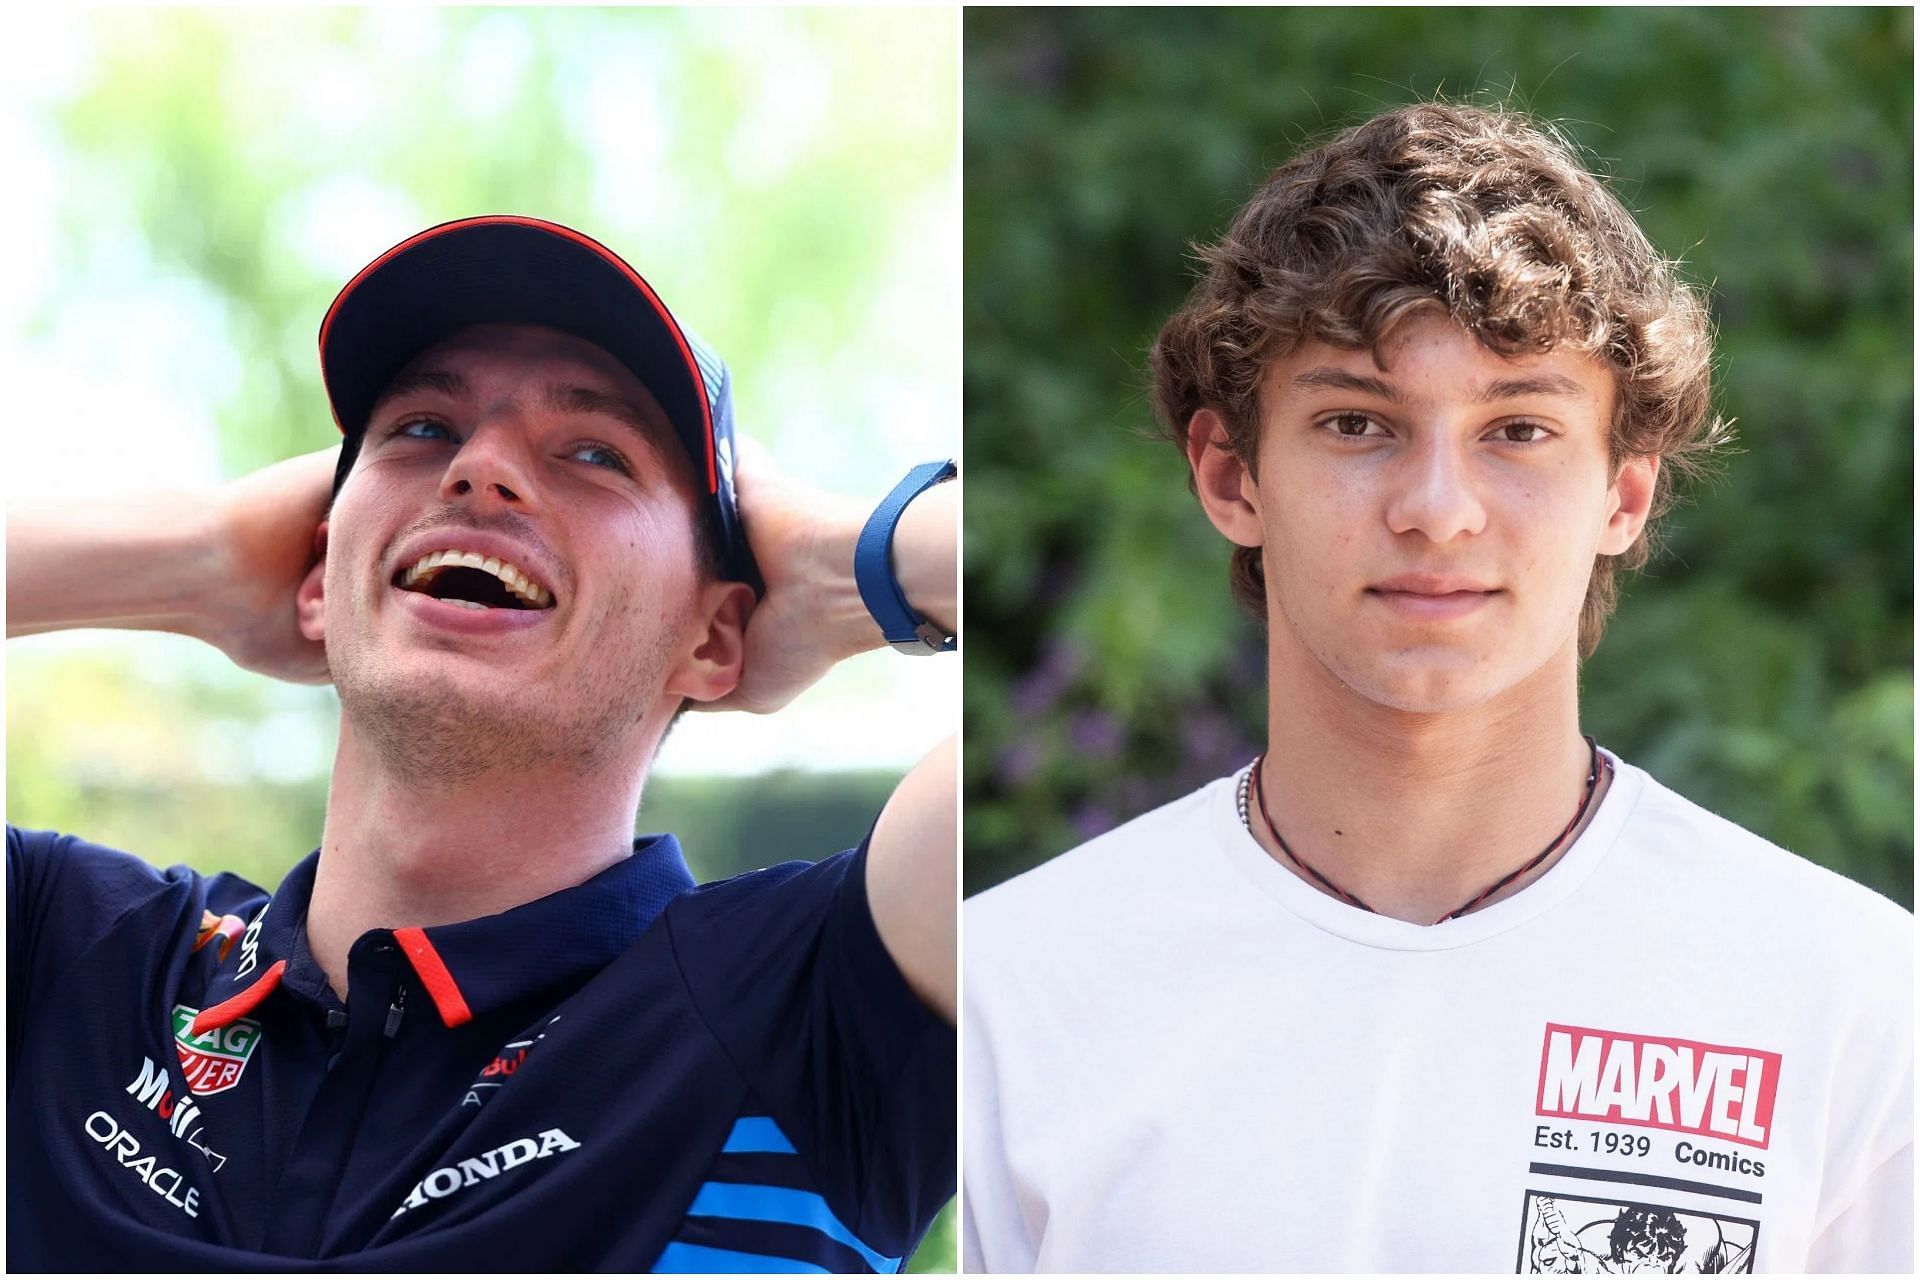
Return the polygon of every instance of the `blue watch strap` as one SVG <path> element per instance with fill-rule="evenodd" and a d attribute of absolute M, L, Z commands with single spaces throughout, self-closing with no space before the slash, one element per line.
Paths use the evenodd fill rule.
<path fill-rule="evenodd" d="M 874 510 L 857 540 L 854 556 L 855 583 L 869 612 L 881 628 L 884 637 L 897 651 L 918 656 L 955 650 L 957 639 L 919 616 L 909 604 L 893 572 L 889 558 L 897 522 L 911 501 L 931 486 L 955 475 L 957 468 L 951 459 L 914 466 Z"/>

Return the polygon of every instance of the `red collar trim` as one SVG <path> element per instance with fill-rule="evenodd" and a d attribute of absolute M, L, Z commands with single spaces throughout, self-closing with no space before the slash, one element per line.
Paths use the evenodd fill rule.
<path fill-rule="evenodd" d="M 208 1030 L 222 1028 L 255 1009 L 278 987 L 288 963 L 282 959 L 271 965 L 251 986 L 234 996 L 199 1013 L 191 1023 L 191 1034 L 198 1035 Z"/>
<path fill-rule="evenodd" d="M 422 929 L 411 927 L 394 930 L 394 938 L 408 958 L 434 1002 L 444 1025 L 450 1029 L 472 1020 L 472 1014 L 462 992 L 442 959 Z"/>

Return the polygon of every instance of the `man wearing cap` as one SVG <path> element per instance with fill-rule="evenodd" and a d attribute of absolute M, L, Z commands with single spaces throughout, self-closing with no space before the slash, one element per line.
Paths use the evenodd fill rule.
<path fill-rule="evenodd" d="M 729 373 L 619 257 L 577 231 L 532 219 L 489 216 L 433 227 L 381 256 L 340 292 L 321 329 L 322 372 L 345 444 L 237 481 L 212 502 L 14 511 L 8 521 L 8 635 L 79 626 L 163 628 L 206 638 L 251 670 L 336 684 L 343 713 L 321 844 L 271 894 L 236 877 L 167 869 L 65 835 L 9 829 L 9 1269 L 595 1269 L 750 1272 L 899 1270 L 954 1187 L 954 777 L 950 743 L 908 773 L 859 848 L 809 864 L 819 850 L 768 850 L 769 869 L 696 889 L 672 837 L 631 835 L 648 764 L 673 718 L 688 703 L 776 709 L 844 656 L 888 642 L 910 653 L 953 648 L 956 498 L 950 463 L 916 468 L 876 510 L 847 511 L 748 461 L 736 496 Z"/>

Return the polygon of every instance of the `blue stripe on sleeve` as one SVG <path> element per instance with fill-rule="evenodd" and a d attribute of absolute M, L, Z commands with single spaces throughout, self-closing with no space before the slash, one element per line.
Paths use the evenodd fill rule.
<path fill-rule="evenodd" d="M 669 1244 L 652 1268 L 652 1273 L 734 1273 L 738 1274 L 809 1273 L 828 1274 L 827 1268 L 795 1259 L 733 1251 L 675 1241 Z"/>
<path fill-rule="evenodd" d="M 795 1154 L 795 1148 L 771 1118 L 748 1116 L 737 1120 L 722 1150 L 728 1153 L 764 1153 Z"/>
<path fill-rule="evenodd" d="M 783 1223 L 814 1229 L 859 1253 L 879 1273 L 893 1273 L 900 1268 L 901 1258 L 882 1255 L 857 1238 L 832 1212 L 822 1197 L 817 1194 L 777 1187 L 709 1182 L 702 1187 L 688 1212 L 689 1216 L 703 1216 Z"/>

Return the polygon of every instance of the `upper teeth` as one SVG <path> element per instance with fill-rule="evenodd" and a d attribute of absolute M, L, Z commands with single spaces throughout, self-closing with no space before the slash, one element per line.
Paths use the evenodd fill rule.
<path fill-rule="evenodd" d="M 548 590 L 536 583 L 522 570 L 511 563 L 470 551 L 445 550 L 429 553 L 406 570 L 400 585 L 411 588 L 428 578 L 437 570 L 449 567 L 464 567 L 482 570 L 496 577 L 512 592 L 536 608 L 546 608 L 552 598 Z"/>

